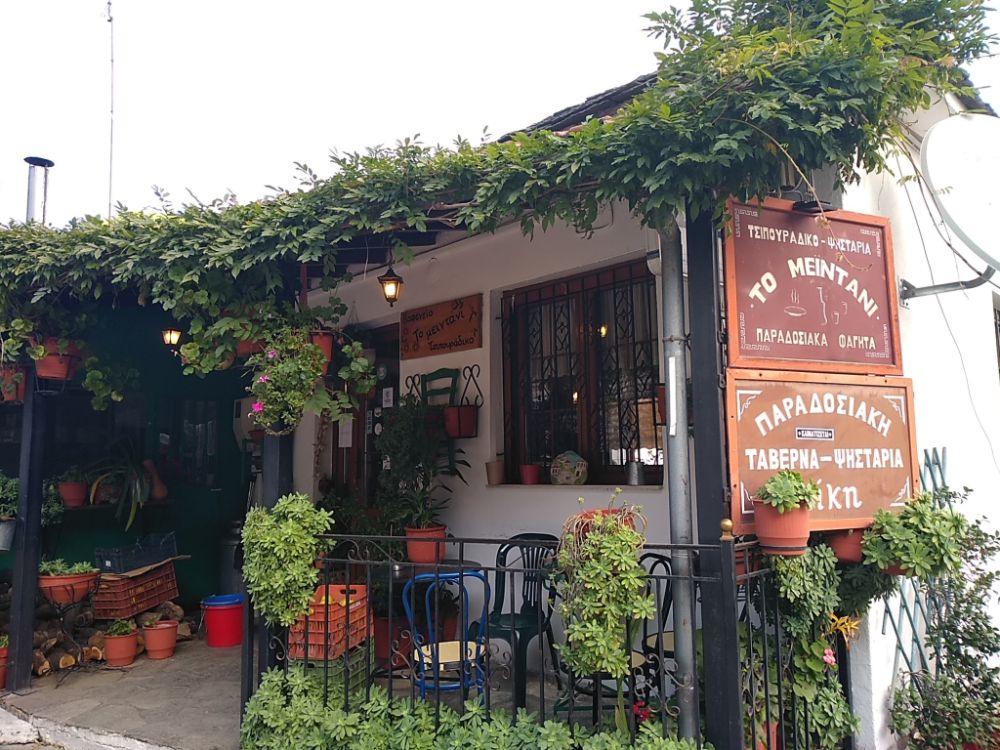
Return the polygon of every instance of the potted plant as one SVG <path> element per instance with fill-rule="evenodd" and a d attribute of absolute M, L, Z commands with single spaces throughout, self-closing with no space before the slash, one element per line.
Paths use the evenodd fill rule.
<path fill-rule="evenodd" d="M 505 480 L 506 468 L 503 452 L 498 452 L 494 460 L 486 462 L 486 468 L 487 484 L 491 486 L 495 486 L 503 484 Z"/>
<path fill-rule="evenodd" d="M 91 502 L 96 502 L 104 490 L 109 490 L 105 495 L 110 502 L 117 505 L 116 516 L 119 520 L 125 518 L 125 530 L 129 529 L 136 519 L 140 510 L 150 500 L 154 482 L 143 455 L 131 440 L 121 438 L 112 445 L 110 458 L 100 463 L 95 470 L 97 477 L 92 484 L 90 494 Z"/>
<path fill-rule="evenodd" d="M 27 368 L 22 359 L 27 338 L 31 331 L 31 325 L 25 319 L 14 319 L 5 327 L 0 329 L 0 401 L 17 402 L 22 401 L 26 398 L 27 384 Z"/>
<path fill-rule="evenodd" d="M 631 670 L 631 645 L 642 622 L 655 616 L 655 598 L 647 591 L 647 573 L 638 561 L 645 542 L 645 518 L 640 507 L 625 503 L 617 504 L 621 490 L 616 490 L 607 508 L 596 511 L 584 511 L 568 518 L 564 525 L 556 558 L 560 597 L 559 608 L 565 625 L 566 645 L 561 649 L 564 662 L 577 675 L 606 674 L 618 683 L 618 703 L 616 721 L 620 728 L 625 727 L 624 682 Z"/>
<path fill-rule="evenodd" d="M 87 474 L 77 466 L 70 466 L 56 480 L 59 494 L 66 508 L 78 508 L 83 506 L 87 503 L 88 489 Z"/>
<path fill-rule="evenodd" d="M 401 524 L 407 536 L 407 555 L 411 561 L 426 564 L 439 562 L 443 557 L 445 545 L 432 540 L 447 538 L 447 527 L 439 522 L 438 515 L 446 506 L 450 488 L 442 482 L 442 477 L 451 476 L 464 480 L 458 466 L 468 466 L 467 462 L 456 458 L 461 452 L 450 449 L 439 422 L 428 418 L 429 407 L 414 397 L 408 396 L 386 415 L 382 432 L 376 440 L 376 447 L 389 463 L 379 475 L 379 503 L 385 509 L 389 525 Z"/>
<path fill-rule="evenodd" d="M 143 630 L 146 652 L 149 658 L 155 660 L 162 660 L 172 657 L 176 647 L 179 623 L 175 620 L 163 620 L 143 625 Z"/>
<path fill-rule="evenodd" d="M 1000 576 L 996 561 L 1000 548 L 1000 535 L 983 529 L 981 522 L 973 520 L 963 534 L 960 565 L 936 578 L 931 594 L 942 606 L 930 606 L 926 643 L 935 645 L 934 660 L 936 670 L 907 675 L 894 694 L 890 714 L 890 727 L 907 742 L 907 746 L 921 750 L 975 750 L 998 747 L 1000 737 L 1000 671 L 994 657 L 1000 652 L 1000 631 L 994 623 L 990 610 L 995 601 L 995 588 Z"/>
<path fill-rule="evenodd" d="M 475 438 L 478 433 L 478 421 L 479 405 L 474 404 L 446 405 L 443 414 L 445 430 L 447 437 L 454 439 Z"/>
<path fill-rule="evenodd" d="M 41 561 L 39 568 L 38 585 L 45 597 L 54 604 L 64 605 L 80 602 L 96 590 L 100 572 L 88 562 L 68 563 L 62 559 Z"/>
<path fill-rule="evenodd" d="M 0 690 L 6 689 L 6 681 L 9 662 L 9 635 L 3 632 L 0 636 Z"/>
<path fill-rule="evenodd" d="M 535 485 L 540 483 L 542 468 L 540 464 L 521 464 L 519 467 L 519 472 L 522 484 L 529 485 Z"/>
<path fill-rule="evenodd" d="M 864 529 L 851 529 L 829 532 L 826 536 L 826 544 L 832 548 L 838 560 L 844 563 L 860 563 L 863 559 L 862 540 L 863 542 Z"/>
<path fill-rule="evenodd" d="M 767 554 L 783 556 L 798 556 L 804 554 L 809 539 L 809 511 L 819 497 L 819 488 L 816 482 L 804 479 L 798 471 L 783 470 L 771 477 L 758 491 L 754 501 L 755 531 L 762 549 Z"/>
<path fill-rule="evenodd" d="M 865 562 L 878 567 L 892 575 L 909 575 L 925 580 L 957 569 L 961 561 L 962 547 L 968 524 L 961 514 L 949 508 L 936 505 L 934 496 L 930 493 L 921 493 L 906 503 L 899 514 L 884 510 L 877 511 L 872 526 L 864 533 L 863 550 Z"/>
<path fill-rule="evenodd" d="M 138 631 L 134 622 L 130 620 L 117 620 L 110 625 L 105 634 L 105 656 L 107 665 L 113 667 L 123 667 L 131 665 L 135 660 L 138 648 Z"/>
<path fill-rule="evenodd" d="M 64 337 L 49 337 L 36 338 L 28 351 L 29 356 L 35 361 L 35 367 L 36 375 L 40 378 L 59 381 L 67 381 L 72 379 L 75 374 L 80 362 L 80 342 Z"/>
<path fill-rule="evenodd" d="M 253 508 L 247 515 L 242 532 L 244 555 L 243 574 L 254 605 L 269 624 L 288 627 L 307 612 L 316 589 L 319 574 L 313 563 L 326 548 L 322 535 L 330 532 L 332 522 L 331 513 L 314 506 L 310 496 L 302 494 L 291 494 L 281 497 L 273 509 Z"/>
<path fill-rule="evenodd" d="M 9 551 L 12 547 L 16 526 L 16 519 L 19 500 L 19 479 L 7 476 L 0 471 L 0 552 Z"/>

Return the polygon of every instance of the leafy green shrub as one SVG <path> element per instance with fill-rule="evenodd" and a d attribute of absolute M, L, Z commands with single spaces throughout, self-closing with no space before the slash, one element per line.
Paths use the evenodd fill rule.
<path fill-rule="evenodd" d="M 255 607 L 262 613 L 269 624 L 288 626 L 308 611 L 311 596 L 317 585 L 318 572 L 313 565 L 324 545 L 318 536 L 328 532 L 332 524 L 330 512 L 315 508 L 309 496 L 302 494 L 289 494 L 279 499 L 273 510 L 254 508 L 247 514 L 242 536 L 244 549 L 244 576 Z"/>
<path fill-rule="evenodd" d="M 881 510 L 876 513 L 873 524 L 865 533 L 863 543 L 864 562 L 884 569 L 898 564 L 909 575 L 925 580 L 937 575 L 955 571 L 960 565 L 963 541 L 967 530 L 967 523 L 963 516 L 950 508 L 936 505 L 934 495 L 924 492 L 909 501 L 900 513 Z"/>
<path fill-rule="evenodd" d="M 45 576 L 57 576 L 80 575 L 92 573 L 97 573 L 98 569 L 86 562 L 68 563 L 64 559 L 59 558 L 54 560 L 42 561 L 39 566 L 39 574 Z"/>
<path fill-rule="evenodd" d="M 832 550 L 826 545 L 809 547 L 801 557 L 773 557 L 772 562 L 779 593 L 785 603 L 783 625 L 788 632 L 797 637 L 809 636 L 815 626 L 825 628 L 838 605 L 839 576 L 836 558 Z"/>
<path fill-rule="evenodd" d="M 106 631 L 107 635 L 114 636 L 127 636 L 132 634 L 137 629 L 134 621 L 121 619 L 112 623 Z"/>
<path fill-rule="evenodd" d="M 16 518 L 19 499 L 19 479 L 15 477 L 8 477 L 0 471 L 0 518 Z"/>
<path fill-rule="evenodd" d="M 819 496 L 819 485 L 813 480 L 804 480 L 800 472 L 789 470 L 781 470 L 773 476 L 757 491 L 756 496 L 760 501 L 773 507 L 782 514 L 801 507 L 813 508 Z"/>
<path fill-rule="evenodd" d="M 631 743 L 627 734 L 619 732 L 601 732 L 575 737 L 568 724 L 551 720 L 540 724 L 535 716 L 522 709 L 515 720 L 506 712 L 490 713 L 478 700 L 469 701 L 462 716 L 447 706 L 436 707 L 431 701 L 391 700 L 382 688 L 373 688 L 369 699 L 354 710 L 344 711 L 342 697 L 332 694 L 325 707 L 320 681 L 295 668 L 285 671 L 275 669 L 265 674 L 257 691 L 248 703 L 241 729 L 241 750 L 398 750 L 569 750 L 697 750 L 694 741 L 661 737 L 661 727 L 654 722 L 646 722 L 639 728 L 635 744 Z"/>

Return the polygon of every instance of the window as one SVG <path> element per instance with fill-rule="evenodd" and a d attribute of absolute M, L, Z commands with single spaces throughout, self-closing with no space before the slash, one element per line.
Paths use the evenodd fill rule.
<path fill-rule="evenodd" d="M 506 293 L 503 300 L 506 423 L 505 450 L 512 479 L 520 464 L 537 463 L 547 467 L 556 455 L 572 449 L 588 460 L 590 483 L 622 483 L 625 463 L 636 460 L 646 464 L 645 482 L 661 482 L 663 457 L 656 421 L 655 395 L 659 377 L 655 280 L 644 261 L 640 261 Z"/>

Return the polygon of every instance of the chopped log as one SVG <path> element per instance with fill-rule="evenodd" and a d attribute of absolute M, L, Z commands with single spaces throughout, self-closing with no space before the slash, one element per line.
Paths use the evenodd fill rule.
<path fill-rule="evenodd" d="M 102 650 L 106 647 L 106 639 L 104 631 L 99 631 L 90 636 L 87 642 L 87 646 L 96 647 Z"/>
<path fill-rule="evenodd" d="M 32 657 L 32 670 L 36 676 L 44 676 L 52 671 L 51 665 L 43 653 L 38 650 L 34 650 Z"/>
<path fill-rule="evenodd" d="M 46 656 L 52 669 L 55 670 L 67 669 L 77 664 L 77 658 L 62 649 L 56 649 Z"/>
<path fill-rule="evenodd" d="M 44 623 L 40 624 L 35 630 L 33 634 L 33 647 L 40 648 L 43 644 L 52 639 L 60 640 L 63 634 L 61 623 L 57 622 Z"/>
<path fill-rule="evenodd" d="M 185 615 L 184 609 L 170 600 L 159 605 L 156 610 L 163 615 L 163 619 L 181 621 Z"/>
<path fill-rule="evenodd" d="M 66 653 L 74 657 L 74 659 L 78 662 L 82 660 L 82 647 L 70 638 L 67 637 L 62 640 L 61 647 Z"/>
<path fill-rule="evenodd" d="M 62 641 L 62 634 L 48 639 L 39 645 L 39 649 L 45 654 L 47 655 L 53 651 Z"/>
<path fill-rule="evenodd" d="M 45 600 L 36 607 L 35 614 L 36 621 L 43 620 L 49 620 L 58 618 L 60 615 L 53 604 Z"/>
<path fill-rule="evenodd" d="M 105 657 L 104 652 L 102 649 L 95 646 L 85 646 L 82 650 L 82 661 L 87 662 L 104 661 Z"/>
<path fill-rule="evenodd" d="M 140 631 L 137 637 L 137 647 L 136 656 L 140 655 L 145 652 L 145 640 L 143 635 L 141 631 Z"/>
<path fill-rule="evenodd" d="M 179 641 L 184 641 L 191 640 L 193 637 L 191 625 L 187 621 L 183 621 L 178 624 L 177 636 Z"/>
<path fill-rule="evenodd" d="M 95 617 L 93 608 L 88 607 L 80 611 L 75 618 L 75 628 L 81 628 L 88 627 L 94 624 Z"/>
<path fill-rule="evenodd" d="M 158 611 L 151 611 L 140 614 L 136 619 L 136 625 L 140 628 L 157 623 L 163 618 L 163 614 Z"/>

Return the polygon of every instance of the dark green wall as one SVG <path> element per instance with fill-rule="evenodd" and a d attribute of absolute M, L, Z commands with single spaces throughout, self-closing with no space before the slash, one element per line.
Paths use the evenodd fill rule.
<path fill-rule="evenodd" d="M 161 342 L 158 331 L 171 319 L 160 311 L 134 307 L 106 312 L 89 343 L 102 357 L 134 366 L 139 372 L 139 386 L 123 401 L 102 414 L 91 411 L 86 393 L 74 388 L 50 400 L 46 462 L 47 474 L 55 474 L 74 464 L 88 465 L 107 457 L 109 447 L 118 437 L 127 436 L 143 447 L 146 456 L 155 459 L 170 492 L 165 505 L 148 505 L 128 533 L 109 506 L 64 511 L 63 523 L 45 531 L 45 556 L 71 560 L 92 560 L 97 547 L 131 546 L 142 533 L 175 531 L 179 552 L 192 558 L 176 563 L 182 602 L 189 605 L 219 591 L 219 542 L 233 520 L 242 519 L 247 495 L 248 462 L 232 431 L 233 401 L 245 395 L 243 372 L 237 367 L 203 378 L 183 375 L 180 361 Z M 16 475 L 18 445 L 9 441 L 12 431 L 6 429 L 7 442 L 0 443 L 0 469 Z M 21 408 L 4 405 L 0 426 L 13 419 L 8 410 Z M 0 559 L 0 567 L 11 567 L 14 555 L 8 553 Z M 214 409 L 214 435 L 208 428 L 208 414 Z M 199 438 L 196 425 L 204 425 Z"/>

